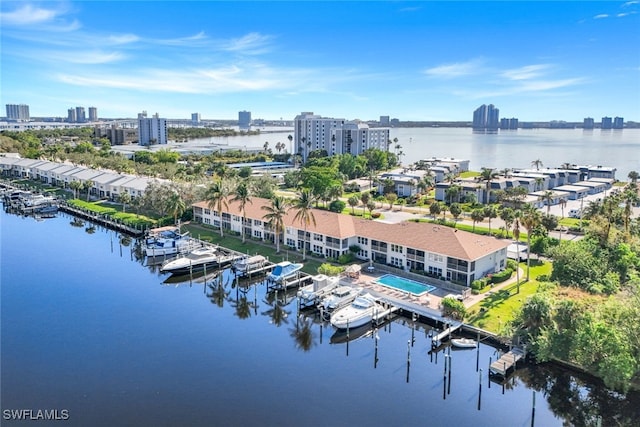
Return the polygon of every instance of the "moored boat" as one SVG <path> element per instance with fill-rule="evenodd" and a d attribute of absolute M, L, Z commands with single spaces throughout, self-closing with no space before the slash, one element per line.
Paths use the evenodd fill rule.
<path fill-rule="evenodd" d="M 312 276 L 312 283 L 299 289 L 297 296 L 303 300 L 308 301 L 316 301 L 325 296 L 339 286 L 339 277 L 331 277 L 323 274 Z"/>
<path fill-rule="evenodd" d="M 263 267 L 266 262 L 266 258 L 261 255 L 255 255 L 253 256 L 246 256 L 241 258 L 237 260 L 232 264 L 232 268 L 237 272 L 246 273 L 259 268 Z"/>
<path fill-rule="evenodd" d="M 191 251 L 185 256 L 172 260 L 170 260 L 162 264 L 161 271 L 176 274 L 182 274 L 205 269 L 209 267 L 213 268 L 225 265 L 232 261 L 233 257 L 225 253 L 221 252 L 218 248 L 205 247 Z"/>
<path fill-rule="evenodd" d="M 477 341 L 472 339 L 466 338 L 457 338 L 455 339 L 451 339 L 451 345 L 458 348 L 476 348 L 477 346 Z"/>
<path fill-rule="evenodd" d="M 172 255 L 184 253 L 194 250 L 200 245 L 197 241 L 188 236 L 189 232 L 181 233 L 178 228 L 166 228 L 152 231 L 145 241 L 144 245 L 145 255 L 151 257 Z"/>
<path fill-rule="evenodd" d="M 368 293 L 355 298 L 351 304 L 335 311 L 331 316 L 330 321 L 332 325 L 338 329 L 356 328 L 370 323 L 385 311 L 384 307 L 377 303 L 374 297 Z"/>
<path fill-rule="evenodd" d="M 320 305 L 325 313 L 330 313 L 343 307 L 349 304 L 356 299 L 357 296 L 362 292 L 362 288 L 356 288 L 348 286 L 339 286 L 334 289 L 321 301 Z"/>
<path fill-rule="evenodd" d="M 297 263 L 292 263 L 288 261 L 284 261 L 275 265 L 271 273 L 266 278 L 271 281 L 276 283 L 280 283 L 289 278 L 293 277 L 303 266 L 303 264 Z"/>

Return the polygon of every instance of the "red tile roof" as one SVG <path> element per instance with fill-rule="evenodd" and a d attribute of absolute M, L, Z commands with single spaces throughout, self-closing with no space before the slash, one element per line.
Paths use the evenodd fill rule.
<path fill-rule="evenodd" d="M 394 224 L 383 223 L 318 209 L 313 209 L 316 224 L 311 223 L 307 228 L 307 232 L 314 232 L 335 238 L 342 239 L 358 236 L 429 252 L 471 261 L 478 259 L 508 246 L 510 241 L 480 235 L 440 225 L 428 223 L 420 223 L 408 221 Z M 246 218 L 263 220 L 266 211 L 261 208 L 270 204 L 269 199 L 253 198 L 251 203 L 245 204 Z M 290 208 L 284 220 L 285 226 L 292 227 L 302 230 L 304 225 L 294 219 L 296 212 Z M 229 208 L 228 213 L 242 217 L 238 202 L 228 201 Z M 210 209 L 206 202 L 198 202 L 193 206 Z"/>

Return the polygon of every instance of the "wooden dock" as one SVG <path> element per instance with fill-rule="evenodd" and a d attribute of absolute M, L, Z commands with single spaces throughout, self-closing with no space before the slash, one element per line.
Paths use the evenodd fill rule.
<path fill-rule="evenodd" d="M 438 334 L 436 335 L 432 338 L 432 343 L 434 343 L 437 345 L 442 342 L 442 340 L 451 336 L 451 334 L 461 328 L 462 324 L 461 322 L 457 322 L 457 323 L 451 325 Z"/>
<path fill-rule="evenodd" d="M 489 370 L 489 375 L 498 375 L 504 377 L 506 377 L 510 371 L 515 370 L 518 361 L 524 359 L 525 355 L 524 351 L 520 348 L 514 347 L 512 350 L 504 354 L 496 361 L 491 364 Z"/>

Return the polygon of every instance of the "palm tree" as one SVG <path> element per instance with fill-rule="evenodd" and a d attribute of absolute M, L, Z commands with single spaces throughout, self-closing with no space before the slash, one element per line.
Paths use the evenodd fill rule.
<path fill-rule="evenodd" d="M 251 193 L 245 181 L 241 181 L 236 188 L 234 198 L 230 201 L 235 202 L 239 202 L 239 207 L 242 213 L 242 228 L 241 232 L 242 236 L 242 242 L 245 243 L 245 234 L 246 210 L 246 203 L 252 203 L 251 197 Z"/>
<path fill-rule="evenodd" d="M 178 216 L 180 216 L 184 213 L 186 209 L 186 205 L 180 194 L 176 191 L 173 191 L 166 200 L 166 211 L 172 214 L 174 218 L 174 224 L 177 224 L 177 220 Z"/>
<path fill-rule="evenodd" d="M 471 218 L 473 222 L 473 227 L 472 232 L 475 232 L 475 227 L 477 222 L 480 222 L 484 220 L 485 216 L 484 210 L 482 209 L 474 209 L 471 213 Z"/>
<path fill-rule="evenodd" d="M 496 178 L 498 174 L 491 168 L 483 167 L 480 174 L 476 179 L 481 182 L 485 182 L 485 188 L 484 203 L 487 204 L 489 203 L 489 197 L 491 181 Z"/>
<path fill-rule="evenodd" d="M 505 225 L 505 228 L 507 236 L 508 237 L 511 226 L 513 224 L 514 220 L 514 210 L 508 207 L 506 207 L 501 210 L 500 214 L 500 218 L 504 221 Z"/>
<path fill-rule="evenodd" d="M 265 141 L 264 145 L 263 143 L 263 148 L 266 154 L 267 150 L 268 152 L 269 146 L 269 142 L 267 141 Z"/>
<path fill-rule="evenodd" d="M 206 191 L 205 200 L 210 208 L 214 210 L 218 213 L 219 219 L 220 235 L 224 238 L 223 231 L 222 210 L 224 206 L 228 210 L 228 205 L 227 200 L 228 192 L 222 181 L 222 179 L 218 179 L 212 183 Z"/>
<path fill-rule="evenodd" d="M 435 218 L 441 211 L 441 203 L 439 202 L 433 202 L 429 207 L 429 211 L 433 218 L 435 219 Z"/>
<path fill-rule="evenodd" d="M 271 204 L 261 208 L 267 212 L 263 217 L 274 231 L 276 247 L 276 252 L 280 253 L 280 238 L 284 228 L 284 219 L 290 206 L 289 202 L 281 196 L 276 196 L 271 199 Z"/>
<path fill-rule="evenodd" d="M 489 205 L 484 208 L 483 212 L 486 218 L 488 218 L 489 231 L 489 235 L 491 235 L 491 221 L 492 219 L 497 217 L 498 216 L 498 212 L 495 206 L 491 205 Z"/>
<path fill-rule="evenodd" d="M 355 207 L 359 204 L 360 200 L 355 194 L 348 199 L 348 203 L 352 208 L 352 214 L 355 214 Z"/>
<path fill-rule="evenodd" d="M 527 273 L 526 280 L 529 281 L 530 275 L 530 255 L 531 237 L 534 230 L 541 222 L 540 212 L 536 209 L 529 205 L 526 205 L 522 212 L 522 216 L 520 220 L 521 224 L 527 231 Z"/>
<path fill-rule="evenodd" d="M 562 197 L 559 201 L 560 207 L 561 207 L 562 217 L 563 218 L 565 217 L 564 212 L 564 210 L 567 204 L 567 200 L 563 198 Z"/>
<path fill-rule="evenodd" d="M 640 174 L 636 171 L 630 171 L 628 175 L 628 177 L 631 181 L 632 183 L 636 183 L 640 177 Z"/>
<path fill-rule="evenodd" d="M 547 190 L 538 198 L 546 204 L 547 208 L 547 215 L 551 214 L 550 213 L 550 208 L 553 200 L 554 192 L 552 191 Z"/>
<path fill-rule="evenodd" d="M 69 187 L 73 190 L 74 198 L 75 200 L 77 197 L 77 191 L 81 189 L 83 187 L 83 183 L 79 181 L 71 181 L 73 182 L 69 183 Z"/>
<path fill-rule="evenodd" d="M 531 166 L 535 167 L 537 171 L 538 170 L 542 167 L 543 167 L 543 163 L 540 159 L 536 159 L 531 162 Z"/>
<path fill-rule="evenodd" d="M 372 219 L 372 215 L 373 211 L 376 207 L 376 205 L 374 201 L 373 200 L 369 200 L 366 204 L 367 209 L 369 210 L 370 216 Z"/>
<path fill-rule="evenodd" d="M 389 204 L 390 205 L 389 208 L 391 210 L 398 197 L 396 193 L 387 193 L 385 196 L 385 198 Z"/>
<path fill-rule="evenodd" d="M 87 201 L 89 201 L 90 193 L 92 186 L 93 188 L 94 183 L 92 180 L 88 180 L 84 182 L 83 187 L 86 188 L 87 194 Z"/>
<path fill-rule="evenodd" d="M 523 213 L 519 210 L 513 211 L 513 236 L 516 243 L 517 261 L 516 271 L 517 283 L 517 293 L 519 293 L 520 277 L 520 273 L 519 275 L 520 270 L 519 266 L 520 260 L 519 241 L 520 235 L 520 221 Z"/>
<path fill-rule="evenodd" d="M 313 211 L 314 198 L 310 189 L 304 189 L 298 194 L 298 198 L 293 202 L 293 208 L 296 212 L 294 219 L 299 221 L 303 226 L 303 260 L 306 260 L 307 232 L 307 228 L 312 222 L 315 227 L 316 221 Z"/>
<path fill-rule="evenodd" d="M 124 191 L 118 195 L 118 202 L 122 204 L 123 208 L 123 213 L 127 212 L 126 211 L 126 205 L 131 202 L 131 196 L 128 192 Z"/>
<path fill-rule="evenodd" d="M 360 199 L 362 203 L 362 204 L 366 206 L 370 200 L 371 196 L 371 194 L 367 191 L 366 191 L 362 193 L 361 192 Z"/>

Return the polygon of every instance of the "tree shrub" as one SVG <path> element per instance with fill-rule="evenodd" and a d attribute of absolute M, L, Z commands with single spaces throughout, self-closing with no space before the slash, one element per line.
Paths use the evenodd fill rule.
<path fill-rule="evenodd" d="M 492 283 L 500 283 L 510 278 L 513 273 L 513 269 L 508 268 L 498 273 L 494 273 L 491 278 Z"/>
<path fill-rule="evenodd" d="M 332 212 L 340 213 L 345 209 L 346 205 L 345 201 L 339 200 L 335 200 L 331 202 L 329 206 L 329 210 Z"/>

